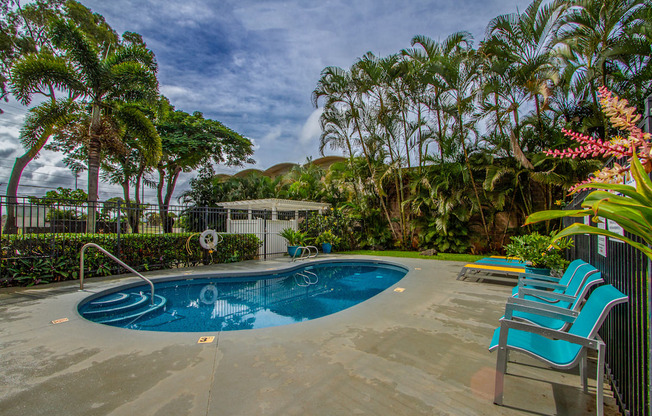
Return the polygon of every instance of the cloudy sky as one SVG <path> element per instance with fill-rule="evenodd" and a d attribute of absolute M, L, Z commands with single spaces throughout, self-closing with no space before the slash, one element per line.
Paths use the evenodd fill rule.
<path fill-rule="evenodd" d="M 129 31 L 140 33 L 158 58 L 161 93 L 168 97 L 176 108 L 190 113 L 200 111 L 248 137 L 255 143 L 255 168 L 264 169 L 281 162 L 304 162 L 307 157 L 318 158 L 319 110 L 312 106 L 310 97 L 323 68 L 327 66 L 349 67 L 368 50 L 381 57 L 409 47 L 412 36 L 423 34 L 439 41 L 455 31 L 470 31 L 479 43 L 490 19 L 498 15 L 523 10 L 529 2 L 524 0 L 285 0 L 281 1 L 245 0 L 186 0 L 182 2 L 170 0 L 80 0 L 84 5 L 101 14 L 118 33 Z M 61 163 L 62 155 L 47 153 L 28 166 L 21 182 L 20 194 L 42 194 L 46 189 L 33 186 L 74 186 L 74 177 Z M 0 118 L 0 189 L 4 190 L 14 158 L 21 152 L 17 139 L 24 111 L 18 103 L 13 101 L 1 107 L 7 110 Z M 120 189 L 103 183 L 100 199 L 120 195 Z M 176 195 L 187 187 L 191 174 L 180 179 Z M 87 180 L 80 175 L 78 185 L 85 188 Z M 225 167 L 218 167 L 218 172 L 233 173 Z"/>

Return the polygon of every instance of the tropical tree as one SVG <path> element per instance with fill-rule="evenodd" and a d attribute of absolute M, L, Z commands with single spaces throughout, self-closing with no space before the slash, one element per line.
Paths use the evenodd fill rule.
<path fill-rule="evenodd" d="M 89 210 L 87 231 L 92 233 L 95 229 L 95 207 L 98 196 L 99 173 L 104 131 L 108 122 L 107 118 L 118 103 L 151 100 L 157 96 L 156 64 L 153 53 L 142 45 L 126 42 L 116 45 L 107 53 L 103 53 L 74 24 L 61 20 L 55 20 L 51 25 L 50 34 L 53 44 L 64 52 L 66 61 L 54 60 L 41 56 L 18 63 L 14 73 L 14 81 L 17 86 L 15 95 L 25 104 L 29 104 L 31 97 L 29 92 L 50 84 L 82 98 L 89 107 L 89 136 L 87 145 L 88 157 L 88 180 Z M 151 145 L 144 147 L 151 150 L 147 155 L 148 159 L 155 161 L 160 157 L 161 150 L 160 143 L 155 138 Z M 152 136 L 141 136 L 140 140 L 150 140 Z"/>
<path fill-rule="evenodd" d="M 638 35 L 636 30 L 646 28 L 645 13 L 651 6 L 645 0 L 581 0 L 574 2 L 560 22 L 561 26 L 557 40 L 558 43 L 566 47 L 566 53 L 562 55 L 566 60 L 572 80 L 578 84 L 583 98 L 591 99 L 598 111 L 598 86 L 609 86 L 609 80 L 614 78 L 620 70 L 628 67 L 627 62 L 636 56 L 648 57 L 644 61 L 649 64 L 649 43 L 645 38 Z"/>
<path fill-rule="evenodd" d="M 75 1 L 48 0 L 40 1 L 22 6 L 19 0 L 12 2 L 13 7 L 6 3 L 2 5 L 4 12 L 0 21 L 2 29 L 0 36 L 0 56 L 2 63 L 0 68 L 1 98 L 6 99 L 8 81 L 13 94 L 22 104 L 29 105 L 32 96 L 39 95 L 47 99 L 29 111 L 24 127 L 21 131 L 20 140 L 26 150 L 24 154 L 16 158 L 7 187 L 7 195 L 10 206 L 16 202 L 17 191 L 22 173 L 27 165 L 41 152 L 56 129 L 69 121 L 72 113 L 79 108 L 73 104 L 79 93 L 69 90 L 66 98 L 58 98 L 61 82 L 55 77 L 45 77 L 39 82 L 23 82 L 40 70 L 39 65 L 44 65 L 51 68 L 71 68 L 64 51 L 54 45 L 47 29 L 54 19 L 64 19 L 85 28 L 87 37 L 98 47 L 107 46 L 115 42 L 117 36 L 100 15 L 95 14 L 82 5 Z M 16 232 L 14 209 L 8 209 L 6 232 L 11 233 Z"/>
<path fill-rule="evenodd" d="M 160 135 L 163 145 L 163 154 L 156 168 L 159 175 L 157 186 L 157 194 L 159 211 L 165 232 L 172 232 L 172 223 L 168 214 L 168 209 L 179 175 L 183 172 L 188 172 L 201 168 L 205 169 L 213 163 L 219 164 L 224 163 L 228 166 L 240 166 L 246 163 L 255 163 L 250 157 L 253 152 L 251 141 L 217 121 L 205 118 L 201 112 L 195 112 L 191 115 L 182 111 L 176 111 L 170 106 L 165 115 L 158 120 L 156 127 Z"/>
<path fill-rule="evenodd" d="M 484 48 L 487 55 L 496 57 L 501 64 L 498 73 L 507 73 L 510 79 L 522 94 L 526 94 L 534 104 L 539 138 L 543 142 L 543 127 L 542 112 L 548 108 L 548 102 L 552 94 L 552 89 L 558 77 L 558 69 L 553 56 L 554 37 L 559 24 L 560 17 L 564 11 L 567 3 L 562 0 L 556 0 L 550 3 L 545 3 L 541 0 L 534 0 L 523 13 L 514 13 L 499 16 L 491 20 L 487 28 L 487 37 Z M 515 134 L 515 140 L 512 146 L 518 154 L 517 143 L 520 137 Z M 518 100 L 511 100 L 510 106 L 518 105 Z"/>

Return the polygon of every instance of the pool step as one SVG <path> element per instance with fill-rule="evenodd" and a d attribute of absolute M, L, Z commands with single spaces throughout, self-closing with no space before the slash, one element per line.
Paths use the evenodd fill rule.
<path fill-rule="evenodd" d="M 109 304 L 108 307 L 96 307 L 92 309 L 85 311 L 84 314 L 86 316 L 94 316 L 106 314 L 120 314 L 130 310 L 136 309 L 145 303 L 149 301 L 149 296 L 142 294 L 133 294 L 127 297 L 130 299 L 129 303 L 113 307 L 113 304 Z"/>
<path fill-rule="evenodd" d="M 97 323 L 110 324 L 117 324 L 134 320 L 157 311 L 163 311 L 168 299 L 155 294 L 153 305 L 148 294 L 139 293 L 125 294 L 120 293 L 119 295 L 124 295 L 104 301 L 95 303 L 91 303 L 89 309 L 81 313 L 84 317 Z"/>
<path fill-rule="evenodd" d="M 101 300 L 90 302 L 89 305 L 93 307 L 99 307 L 117 304 L 127 301 L 129 295 L 128 295 L 124 293 L 114 293 L 111 298 L 105 300 Z"/>

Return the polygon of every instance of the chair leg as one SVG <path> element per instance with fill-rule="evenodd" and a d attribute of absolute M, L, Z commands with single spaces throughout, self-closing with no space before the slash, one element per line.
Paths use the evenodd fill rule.
<path fill-rule="evenodd" d="M 584 350 L 581 357 L 580 364 L 580 374 L 581 382 L 583 389 L 584 393 L 588 393 L 588 377 L 587 372 L 588 374 L 587 367 L 587 351 L 585 348 Z"/>
<path fill-rule="evenodd" d="M 496 369 L 495 380 L 494 403 L 501 406 L 503 403 L 504 377 L 506 372 L 508 359 L 507 338 L 508 329 L 501 326 L 499 340 L 499 344 L 497 354 Z"/>
<path fill-rule="evenodd" d="M 603 416 L 604 412 L 603 406 L 604 408 L 603 388 L 604 378 L 605 356 L 605 345 L 603 342 L 599 342 L 598 347 L 598 360 L 597 364 L 596 387 L 596 400 L 597 416 Z"/>

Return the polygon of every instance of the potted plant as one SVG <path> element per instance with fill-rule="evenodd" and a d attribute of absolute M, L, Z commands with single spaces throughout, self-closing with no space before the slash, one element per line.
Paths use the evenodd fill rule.
<path fill-rule="evenodd" d="M 505 246 L 507 256 L 515 257 L 524 262 L 528 262 L 530 265 L 525 267 L 527 273 L 534 273 L 544 275 L 549 275 L 551 271 L 557 272 L 562 271 L 569 264 L 563 254 L 563 250 L 572 246 L 573 242 L 568 238 L 559 240 L 553 247 L 552 243 L 555 239 L 556 234 L 552 233 L 550 236 L 544 235 L 535 232 L 525 235 L 512 237 L 510 244 Z"/>
<path fill-rule="evenodd" d="M 303 245 L 305 237 L 306 237 L 305 233 L 295 230 L 291 228 L 285 228 L 278 234 L 287 240 L 288 248 L 288 254 L 293 257 L 299 246 Z"/>
<path fill-rule="evenodd" d="M 341 239 L 333 234 L 331 230 L 327 230 L 319 235 L 316 239 L 316 244 L 321 245 L 322 251 L 324 253 L 330 253 L 332 250 L 332 246 L 340 243 Z"/>

